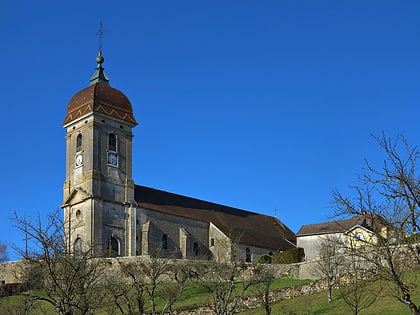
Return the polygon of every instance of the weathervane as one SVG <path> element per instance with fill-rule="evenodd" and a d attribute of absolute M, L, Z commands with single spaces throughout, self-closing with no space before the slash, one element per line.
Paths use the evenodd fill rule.
<path fill-rule="evenodd" d="M 99 38 L 99 49 L 98 49 L 101 54 L 102 51 L 102 39 L 103 35 L 106 31 L 106 30 L 103 26 L 102 22 L 100 22 L 99 29 L 96 34 Z"/>

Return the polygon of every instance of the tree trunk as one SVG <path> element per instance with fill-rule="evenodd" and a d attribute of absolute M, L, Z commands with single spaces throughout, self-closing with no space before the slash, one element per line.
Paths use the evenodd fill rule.
<path fill-rule="evenodd" d="M 411 301 L 408 305 L 412 312 L 412 315 L 420 315 L 420 311 L 418 307 L 412 302 Z"/>

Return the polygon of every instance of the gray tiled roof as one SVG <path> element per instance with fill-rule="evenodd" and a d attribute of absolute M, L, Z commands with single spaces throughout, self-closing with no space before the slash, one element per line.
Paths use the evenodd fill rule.
<path fill-rule="evenodd" d="M 339 233 L 343 233 L 347 231 L 353 227 L 359 225 L 364 227 L 370 229 L 370 225 L 366 217 L 362 216 L 355 216 L 348 219 L 340 220 L 333 221 L 314 224 L 303 225 L 299 230 L 296 235 L 299 237 L 300 236 L 317 235 L 322 234 Z"/>

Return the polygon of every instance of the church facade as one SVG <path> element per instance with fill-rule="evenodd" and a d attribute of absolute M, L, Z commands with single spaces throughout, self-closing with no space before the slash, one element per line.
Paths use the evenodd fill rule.
<path fill-rule="evenodd" d="M 228 261 L 237 256 L 248 262 L 256 261 L 260 255 L 273 253 L 286 250 L 295 246 L 296 240 L 295 234 L 277 218 L 159 190 L 135 184 L 132 177 L 132 147 L 133 129 L 137 124 L 130 101 L 122 92 L 110 86 L 109 81 L 102 66 L 104 60 L 101 51 L 96 59 L 97 66 L 88 86 L 75 94 L 68 104 L 63 126 L 66 130 L 66 173 L 63 205 L 66 243 L 70 252 L 84 251 L 93 246 L 96 255 L 103 255 L 108 257 L 146 255 L 156 257 L 193 258 L 214 259 L 220 261 Z"/>

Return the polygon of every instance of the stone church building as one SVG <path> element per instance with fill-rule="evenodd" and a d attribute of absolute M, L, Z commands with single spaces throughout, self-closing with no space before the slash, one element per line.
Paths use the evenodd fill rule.
<path fill-rule="evenodd" d="M 295 246 L 296 240 L 295 234 L 277 218 L 175 194 L 135 184 L 132 178 L 132 130 L 137 124 L 130 101 L 122 92 L 110 86 L 109 81 L 102 66 L 104 60 L 101 51 L 96 59 L 97 65 L 94 75 L 90 78 L 90 85 L 75 94 L 68 104 L 63 126 L 66 130 L 66 172 L 63 204 L 66 239 L 68 249 L 73 252 L 80 252 L 93 246 L 97 255 L 105 255 L 110 257 L 144 255 L 158 257 L 192 258 L 196 257 L 221 261 L 228 261 L 237 255 L 246 262 L 256 261 L 261 254 L 268 254 L 286 250 Z"/>

